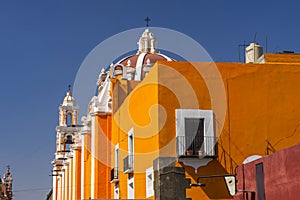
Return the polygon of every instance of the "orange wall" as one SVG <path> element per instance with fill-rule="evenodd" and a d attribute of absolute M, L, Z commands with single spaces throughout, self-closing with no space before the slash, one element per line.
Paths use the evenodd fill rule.
<path fill-rule="evenodd" d="M 81 199 L 80 195 L 81 191 L 81 187 L 80 183 L 81 179 L 81 166 L 80 168 L 81 160 L 81 149 L 77 149 L 74 151 L 73 166 L 73 170 L 72 174 L 73 178 L 72 193 L 72 198 L 75 200 L 79 200 Z"/>
<path fill-rule="evenodd" d="M 152 160 L 158 157 L 157 148 L 158 150 L 158 121 L 152 119 L 158 119 L 158 114 L 159 108 L 155 106 L 158 100 L 157 96 L 158 92 L 157 84 L 149 83 L 143 84 L 143 81 L 132 91 L 122 104 L 122 106 L 114 113 L 112 121 L 112 141 L 113 145 L 119 144 L 120 153 L 119 160 L 119 182 L 120 198 L 127 199 L 127 182 L 129 174 L 123 174 L 123 160 L 128 154 L 128 131 L 132 128 L 134 128 L 134 185 L 135 198 L 145 198 L 146 194 L 145 183 L 145 170 L 152 166 Z M 126 88 L 127 81 L 120 81 L 115 84 L 121 84 L 120 88 Z M 149 74 L 145 79 L 149 79 L 149 80 L 157 78 L 155 72 L 153 75 Z M 111 184 L 112 197 L 113 194 L 115 183 Z M 114 155 L 112 155 L 112 167 L 114 167 Z"/>
<path fill-rule="evenodd" d="M 84 184 L 84 198 L 86 199 L 90 198 L 91 194 L 90 192 L 91 192 L 91 156 L 90 147 L 91 149 L 91 138 L 90 134 L 88 134 L 83 136 L 84 138 L 84 147 L 83 145 L 84 151 L 84 157 L 81 159 L 84 159 Z"/>
<path fill-rule="evenodd" d="M 95 120 L 96 124 L 94 125 L 96 126 L 95 131 L 96 131 L 95 136 L 95 154 L 92 159 L 95 159 L 95 168 L 92 170 L 95 170 L 95 198 L 111 198 L 110 191 L 110 169 L 111 169 L 110 164 L 110 158 L 111 154 L 109 146 L 110 145 L 111 131 L 110 129 L 111 125 L 111 117 L 106 115 L 98 115 Z"/>
<path fill-rule="evenodd" d="M 232 161 L 228 165 L 220 155 L 220 161 L 226 169 L 234 168 L 242 163 L 245 158 L 252 155 L 266 155 L 273 152 L 266 149 L 272 149 L 276 151 L 294 145 L 300 141 L 300 132 L 298 127 L 300 116 L 300 109 L 297 105 L 299 101 L 299 95 L 296 91 L 300 90 L 300 72 L 299 65 L 277 65 L 273 64 L 259 65 L 250 65 L 217 63 L 222 75 L 226 73 L 227 102 L 229 109 L 227 113 L 225 126 L 220 139 L 219 146 L 221 154 L 223 145 L 229 147 L 225 150 Z M 232 163 L 233 167 L 229 167 Z"/>
<path fill-rule="evenodd" d="M 149 74 L 127 97 L 118 111 L 114 113 L 112 131 L 112 140 L 114 144 L 120 143 L 120 148 L 124 150 L 120 157 L 121 170 L 123 160 L 127 155 L 127 132 L 134 126 L 135 142 L 135 153 L 151 152 L 160 149 L 159 154 L 155 155 L 166 156 L 175 155 L 175 108 L 214 110 L 216 128 L 221 130 L 218 141 L 218 158 L 206 166 L 199 168 L 196 175 L 193 168 L 187 167 L 181 163 L 177 164 L 186 168 L 186 176 L 191 178 L 193 183 L 201 175 L 212 175 L 218 173 L 233 173 L 236 166 L 241 164 L 249 155 L 266 155 L 268 149 L 276 151 L 294 144 L 300 141 L 299 121 L 300 117 L 299 97 L 300 85 L 300 70 L 299 65 L 263 64 L 216 63 L 216 68 L 221 76 L 221 82 L 224 86 L 208 85 L 217 79 L 216 74 L 201 74 L 212 67 L 212 63 L 197 63 L 193 66 L 186 62 L 160 62 L 153 67 Z M 204 188 L 193 188 L 187 190 L 187 196 L 198 200 L 200 194 L 204 199 L 219 198 L 230 198 L 225 190 L 221 180 L 214 180 Z M 139 179 L 135 179 L 136 197 L 141 198 L 145 197 L 145 182 L 141 177 L 146 177 L 143 173 Z M 128 176 L 120 172 L 120 190 L 121 198 L 126 198 Z M 135 157 L 135 162 L 153 163 L 152 157 Z M 225 105 L 225 111 L 224 128 L 220 127 L 220 121 L 222 117 L 222 111 L 220 107 L 222 103 Z M 212 92 L 218 93 L 223 87 L 225 91 L 225 98 L 223 103 L 218 95 L 212 96 Z M 214 192 L 217 186 L 219 192 Z M 169 144 L 171 148 L 164 148 Z M 159 132 L 159 141 L 157 137 Z M 147 165 L 139 165 L 144 167 Z"/>
<path fill-rule="evenodd" d="M 255 155 L 264 155 L 271 153 L 298 143 L 300 139 L 299 121 L 300 117 L 299 96 L 300 84 L 300 70 L 299 65 L 278 65 L 270 64 L 262 65 L 256 64 L 220 63 L 216 63 L 224 82 L 226 94 L 226 105 L 227 109 L 225 123 L 218 141 L 218 165 L 213 165 L 211 162 L 207 167 L 203 167 L 198 170 L 198 174 L 194 174 L 194 171 L 186 167 L 186 176 L 192 178 L 192 183 L 200 175 L 207 172 L 212 169 L 211 174 L 222 172 L 234 173 L 236 166 L 241 164 L 248 156 Z M 169 111 L 171 118 L 162 131 L 163 135 L 175 133 L 173 112 L 176 104 L 169 101 L 172 95 L 168 95 L 168 99 L 166 101 L 167 90 L 166 95 L 159 96 L 161 100 Z M 214 195 L 221 195 L 222 192 L 215 193 L 210 191 L 210 186 L 214 184 L 212 182 L 202 189 L 197 188 L 187 190 L 188 197 L 195 198 L 202 194 L 208 198 L 218 198 Z M 202 83 L 195 84 L 200 89 L 195 89 L 196 94 L 199 90 L 203 98 L 199 98 L 200 109 L 209 109 L 209 95 Z M 181 69 L 188 69 L 188 63 L 183 63 L 179 65 L 174 62 L 167 65 L 176 69 L 182 74 L 187 74 Z M 190 76 L 190 81 L 193 85 L 194 76 Z M 213 180 L 221 184 L 221 180 Z M 222 194 L 223 198 L 226 196 L 226 192 Z M 168 81 L 167 75 L 164 79 Z M 163 144 L 165 140 L 160 140 Z"/>

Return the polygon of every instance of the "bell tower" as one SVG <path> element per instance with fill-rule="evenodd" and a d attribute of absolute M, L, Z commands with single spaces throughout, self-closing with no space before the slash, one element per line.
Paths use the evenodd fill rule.
<path fill-rule="evenodd" d="M 67 196 L 71 190 L 66 189 L 62 191 L 62 184 L 70 184 L 70 179 L 68 179 L 68 170 L 72 170 L 72 164 L 74 155 L 76 155 L 76 151 L 81 145 L 81 138 L 79 132 L 82 126 L 78 124 L 78 115 L 79 107 L 76 103 L 71 91 L 71 87 L 69 84 L 69 88 L 59 108 L 59 120 L 58 125 L 56 128 L 56 147 L 55 158 L 52 162 L 53 166 L 52 177 L 53 175 L 53 200 L 57 200 L 61 197 L 58 196 L 59 191 Z"/>
<path fill-rule="evenodd" d="M 75 100 L 70 89 L 71 86 L 69 84 L 69 90 L 67 91 L 62 103 L 59 107 L 59 126 L 56 127 L 57 135 L 57 150 L 59 151 L 63 151 L 70 150 L 70 144 L 74 144 L 74 140 L 78 133 L 80 125 L 76 124 L 78 123 L 78 114 L 79 106 L 77 105 Z"/>
<path fill-rule="evenodd" d="M 12 175 L 10 171 L 10 167 L 8 166 L 7 165 L 7 169 L 4 175 L 3 176 L 3 184 L 5 185 L 5 189 L 4 194 L 5 195 L 7 200 L 12 200 L 13 195 L 12 188 L 12 184 L 13 180 Z"/>

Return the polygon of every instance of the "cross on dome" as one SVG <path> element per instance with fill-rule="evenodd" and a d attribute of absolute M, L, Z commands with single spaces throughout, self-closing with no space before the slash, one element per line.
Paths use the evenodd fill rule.
<path fill-rule="evenodd" d="M 146 27 L 149 27 L 149 21 L 151 21 L 151 20 L 147 15 L 147 18 L 145 18 L 146 23 Z"/>

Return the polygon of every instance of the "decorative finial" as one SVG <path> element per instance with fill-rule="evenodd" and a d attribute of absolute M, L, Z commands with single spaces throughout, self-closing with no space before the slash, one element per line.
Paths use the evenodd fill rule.
<path fill-rule="evenodd" d="M 68 90 L 70 93 L 71 89 L 71 85 L 68 85 Z"/>
<path fill-rule="evenodd" d="M 131 66 L 131 63 L 130 58 L 127 62 L 127 66 Z"/>
<path fill-rule="evenodd" d="M 147 16 L 146 20 L 145 18 L 146 23 L 146 27 L 149 27 L 149 21 L 151 21 L 151 19 Z"/>
<path fill-rule="evenodd" d="M 5 166 L 7 167 L 7 170 L 10 170 L 10 165 Z"/>

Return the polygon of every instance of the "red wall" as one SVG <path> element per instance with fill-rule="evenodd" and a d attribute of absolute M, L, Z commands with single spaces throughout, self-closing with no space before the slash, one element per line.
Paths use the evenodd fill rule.
<path fill-rule="evenodd" d="M 241 166 L 237 167 L 236 171 L 237 175 L 237 187 L 238 191 L 244 190 L 249 191 L 254 191 L 256 196 L 251 198 L 250 192 L 238 192 L 234 199 L 237 200 L 246 199 L 246 193 L 248 193 L 248 199 L 254 200 L 252 199 L 258 200 L 256 186 L 256 164 L 263 162 L 264 179 L 265 195 L 265 200 L 296 200 L 300 199 L 300 144 L 291 147 L 277 152 L 273 154 L 254 161 Z"/>

